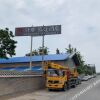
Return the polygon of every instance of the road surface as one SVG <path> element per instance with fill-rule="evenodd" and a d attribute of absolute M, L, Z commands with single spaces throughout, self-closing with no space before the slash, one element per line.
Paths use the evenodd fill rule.
<path fill-rule="evenodd" d="M 72 88 L 72 89 L 65 91 L 67 92 L 59 91 L 52 91 L 50 92 L 46 90 L 42 90 L 26 94 L 21 96 L 15 97 L 8 99 L 4 99 L 7 100 L 100 100 L 100 76 L 96 76 L 98 77 L 91 79 L 88 81 L 82 82 L 82 84 L 77 86 L 76 88 Z"/>

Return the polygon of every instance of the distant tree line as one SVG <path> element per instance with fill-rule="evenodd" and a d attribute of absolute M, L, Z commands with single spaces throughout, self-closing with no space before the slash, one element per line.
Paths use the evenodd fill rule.
<path fill-rule="evenodd" d="M 79 74 L 83 74 L 88 75 L 89 73 L 89 75 L 97 73 L 96 72 L 95 66 L 92 66 L 88 64 L 85 64 L 85 62 L 82 55 L 81 54 L 75 47 L 74 49 L 70 43 L 66 49 L 65 47 L 66 52 L 64 53 L 70 53 L 68 54 L 76 53 L 77 56 L 79 60 L 80 64 L 81 65 L 77 67 L 77 70 Z M 42 54 L 47 55 L 49 54 L 49 48 L 48 47 L 44 47 L 44 49 L 41 47 L 37 48 L 39 49 L 34 49 L 32 52 L 32 56 L 37 55 L 44 55 Z M 56 54 L 61 54 L 60 50 L 57 48 L 56 50 Z M 30 56 L 30 53 L 27 53 L 26 56 Z"/>

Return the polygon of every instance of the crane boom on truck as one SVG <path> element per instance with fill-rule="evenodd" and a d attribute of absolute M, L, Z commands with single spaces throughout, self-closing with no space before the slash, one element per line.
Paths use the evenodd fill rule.
<path fill-rule="evenodd" d="M 54 62 L 46 62 L 44 65 L 45 76 L 46 80 L 46 88 L 47 86 L 48 90 L 55 89 L 63 89 L 64 91 L 68 88 L 73 87 L 75 87 L 77 83 L 78 74 L 76 69 L 74 67 L 74 70 L 70 70 L 70 68 L 69 67 L 65 67 L 61 65 L 53 63 Z"/>

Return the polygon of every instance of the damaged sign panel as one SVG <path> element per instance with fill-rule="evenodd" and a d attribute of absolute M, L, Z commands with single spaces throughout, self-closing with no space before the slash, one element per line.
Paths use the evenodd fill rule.
<path fill-rule="evenodd" d="M 50 26 L 44 26 L 30 27 L 19 27 L 15 29 L 15 36 L 37 36 L 50 35 L 57 34 L 61 34 L 61 25 L 52 25 Z"/>

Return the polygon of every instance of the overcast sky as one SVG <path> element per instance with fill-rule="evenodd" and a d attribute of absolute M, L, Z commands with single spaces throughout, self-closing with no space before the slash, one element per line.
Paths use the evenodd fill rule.
<path fill-rule="evenodd" d="M 59 48 L 61 52 L 65 52 L 65 48 L 67 47 L 69 43 L 73 45 L 72 46 L 77 48 L 82 54 L 84 56 L 84 60 L 85 60 L 87 64 L 95 64 L 97 68 L 97 71 L 100 71 L 100 24 L 100 0 L 0 0 L 0 28 L 4 28 L 7 27 L 15 33 L 15 27 L 29 27 L 33 25 L 33 26 L 50 25 L 61 24 L 62 26 L 62 35 L 45 36 L 45 46 L 49 47 L 51 52 L 49 53 L 55 53 L 56 48 Z M 14 39 L 18 41 L 18 42 L 16 50 L 16 56 L 23 56 L 28 52 L 30 51 L 30 37 L 17 37 Z M 37 37 L 33 38 L 33 48 L 35 49 L 41 46 L 41 37 Z"/>

